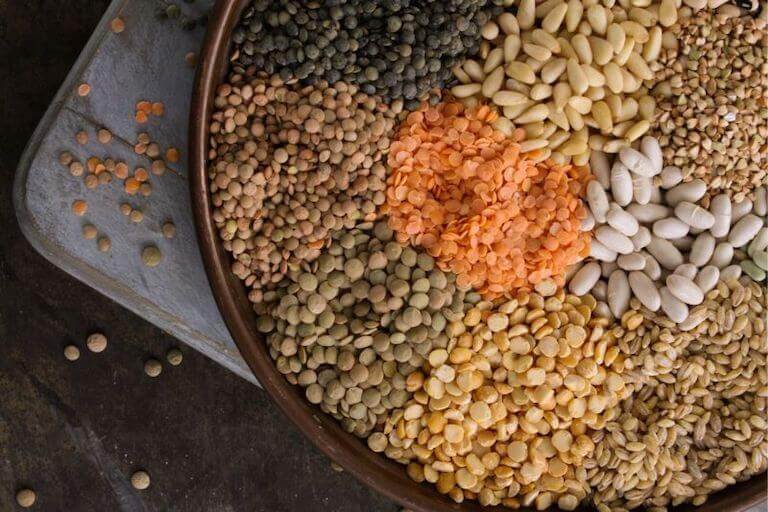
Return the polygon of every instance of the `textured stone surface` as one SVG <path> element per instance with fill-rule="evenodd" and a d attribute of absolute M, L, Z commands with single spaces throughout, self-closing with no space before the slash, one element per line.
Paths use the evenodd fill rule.
<path fill-rule="evenodd" d="M 11 198 L 14 170 L 29 137 L 109 2 L 102 0 L 0 0 L 0 269 L 0 510 L 16 510 L 14 495 L 18 487 L 29 486 L 37 491 L 36 511 L 152 511 L 159 510 L 190 511 L 397 511 L 397 507 L 359 484 L 347 474 L 332 471 L 329 460 L 312 447 L 276 409 L 262 391 L 198 353 L 182 345 L 184 360 L 179 368 L 165 364 L 161 376 L 152 380 L 142 372 L 145 358 L 162 356 L 179 342 L 53 266 L 34 251 L 18 229 Z M 97 355 L 87 351 L 83 343 L 87 333 L 101 329 L 110 339 L 107 350 Z M 142 467 L 150 473 L 153 482 L 147 491 L 133 491 L 128 480 L 133 470 Z M 73 342 L 81 348 L 80 360 L 70 363 L 63 358 L 63 346 Z"/>

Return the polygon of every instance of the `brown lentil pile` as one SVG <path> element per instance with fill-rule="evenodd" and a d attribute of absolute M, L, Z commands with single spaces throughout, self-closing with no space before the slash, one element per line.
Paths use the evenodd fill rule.
<path fill-rule="evenodd" d="M 673 322 L 642 309 L 633 298 L 633 309 L 624 314 L 621 325 L 640 324 L 636 329 L 627 329 L 618 342 L 626 358 L 625 365 L 638 390 L 621 404 L 621 415 L 608 423 L 599 438 L 593 457 L 584 463 L 598 511 L 634 509 L 641 506 L 660 511 L 687 502 L 701 506 L 710 494 L 765 471 L 768 466 L 768 423 L 766 419 L 768 395 L 768 344 L 765 315 L 768 304 L 765 287 L 744 277 L 720 283 L 706 295 L 706 301 L 691 312 L 700 323 L 690 331 L 681 332 Z"/>
<path fill-rule="evenodd" d="M 428 481 L 457 502 L 476 498 L 483 506 L 500 505 L 509 507 L 534 506 L 541 511 L 553 505 L 571 511 L 587 496 L 586 473 L 581 463 L 592 455 L 599 430 L 617 417 L 616 405 L 632 393 L 623 376 L 624 361 L 606 319 L 593 316 L 596 300 L 591 296 L 577 297 L 552 288 L 545 294 L 520 292 L 515 298 L 496 306 L 486 301 L 469 310 L 462 320 L 453 321 L 447 328 L 448 346 L 432 349 L 422 370 L 408 376 L 406 390 L 413 392 L 413 398 L 390 416 L 381 430 L 369 436 L 368 447 L 408 466 L 407 473 L 417 482 Z"/>
<path fill-rule="evenodd" d="M 389 146 L 389 134 L 393 128 L 394 112 L 357 88 L 343 83 L 302 86 L 264 75 L 232 74 L 229 82 L 219 87 L 211 123 L 210 178 L 215 220 L 225 247 L 236 258 L 231 269 L 251 290 L 248 298 L 258 307 L 266 300 L 264 292 L 273 289 L 288 269 L 297 270 L 301 262 L 316 259 L 334 231 L 354 228 L 358 222 L 375 220 L 377 207 L 383 204 L 386 174 L 383 157 Z"/>
<path fill-rule="evenodd" d="M 668 48 L 662 49 L 653 94 L 657 100 L 658 108 L 654 130 L 663 150 L 665 164 L 678 166 L 683 172 L 684 182 L 701 177 L 708 185 L 708 198 L 724 191 L 737 202 L 746 197 L 754 199 L 753 190 L 758 186 L 768 184 L 768 80 L 768 21 L 765 16 L 736 17 L 703 9 L 694 16 L 686 6 L 681 12 Z"/>
<path fill-rule="evenodd" d="M 334 234 L 329 248 L 313 263 L 302 262 L 301 269 L 290 270 L 277 293 L 280 299 L 269 315 L 261 315 L 258 320 L 259 331 L 268 334 L 267 342 L 278 369 L 292 383 L 302 385 L 309 401 L 339 420 L 347 431 L 363 436 L 380 427 L 394 408 L 403 407 L 410 398 L 413 389 L 406 377 L 426 363 L 428 355 L 434 350 L 447 350 L 449 342 L 445 326 L 461 319 L 469 302 L 480 300 L 476 293 L 467 294 L 456 287 L 454 275 L 441 272 L 428 254 L 397 244 L 391 229 L 383 222 L 364 223 L 358 228 Z"/>

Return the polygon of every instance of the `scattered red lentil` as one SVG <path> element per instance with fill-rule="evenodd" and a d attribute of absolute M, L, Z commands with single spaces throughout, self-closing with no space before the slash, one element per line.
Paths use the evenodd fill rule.
<path fill-rule="evenodd" d="M 112 32 L 117 34 L 122 33 L 125 29 L 125 22 L 119 17 L 113 19 L 110 23 L 110 27 L 112 31 Z"/>
<path fill-rule="evenodd" d="M 85 186 L 89 189 L 93 189 L 97 187 L 98 185 L 98 177 L 94 174 L 89 174 L 84 178 Z"/>
<path fill-rule="evenodd" d="M 59 154 L 59 163 L 64 166 L 68 166 L 71 162 L 72 163 L 74 158 L 72 154 L 67 151 L 65 151 Z"/>
<path fill-rule="evenodd" d="M 97 133 L 97 137 L 100 143 L 105 144 L 109 143 L 111 141 L 112 135 L 110 131 L 104 128 L 101 128 Z"/>
<path fill-rule="evenodd" d="M 147 114 L 145 112 L 141 111 L 137 111 L 135 115 L 135 119 L 137 122 L 142 124 L 147 122 L 148 118 Z"/>
<path fill-rule="evenodd" d="M 172 147 L 166 151 L 166 160 L 169 162 L 173 163 L 177 163 L 179 160 L 180 156 L 179 152 L 176 148 Z"/>
<path fill-rule="evenodd" d="M 77 216 L 83 216 L 87 212 L 88 208 L 87 202 L 83 200 L 75 200 L 72 204 L 72 209 L 73 213 Z"/>
<path fill-rule="evenodd" d="M 128 177 L 129 168 L 126 163 L 122 162 L 118 162 L 115 167 L 114 173 L 116 177 L 120 179 L 124 179 Z"/>
<path fill-rule="evenodd" d="M 146 153 L 147 147 L 146 145 L 140 142 L 134 146 L 134 150 L 136 154 L 142 155 Z"/>
<path fill-rule="evenodd" d="M 129 177 L 124 182 L 124 191 L 130 195 L 132 195 L 139 191 L 138 190 L 140 185 L 139 181 L 134 177 Z"/>
<path fill-rule="evenodd" d="M 81 176 L 84 172 L 84 167 L 82 163 L 80 162 L 72 162 L 69 166 L 69 170 L 71 175 L 77 177 Z"/>
<path fill-rule="evenodd" d="M 98 239 L 97 244 L 99 251 L 104 252 L 108 252 L 111 248 L 111 243 L 110 239 L 106 236 L 103 236 Z"/>
<path fill-rule="evenodd" d="M 79 144 L 84 145 L 88 143 L 89 137 L 87 131 L 83 130 L 80 130 L 76 135 L 76 140 Z"/>
<path fill-rule="evenodd" d="M 130 212 L 129 216 L 130 220 L 135 223 L 139 223 L 142 222 L 143 218 L 143 214 L 140 210 L 136 209 L 134 209 Z"/>
<path fill-rule="evenodd" d="M 136 106 L 137 111 L 140 111 L 145 113 L 146 114 L 150 114 L 152 110 L 152 106 L 151 102 L 143 100 L 137 103 Z"/>
<path fill-rule="evenodd" d="M 164 112 L 164 107 L 163 103 L 159 102 L 154 102 L 151 106 L 151 111 L 152 115 L 157 116 L 163 116 Z"/>
<path fill-rule="evenodd" d="M 134 172 L 134 178 L 139 182 L 144 182 L 148 180 L 149 176 L 149 175 L 146 169 L 142 167 L 137 167 Z"/>
<path fill-rule="evenodd" d="M 172 221 L 168 220 L 163 224 L 162 229 L 163 236 L 167 239 L 171 239 L 175 237 L 176 231 L 176 226 Z"/>
<path fill-rule="evenodd" d="M 79 95 L 79 96 L 83 97 L 87 96 L 90 92 L 91 91 L 91 87 L 86 83 L 81 83 L 78 87 L 77 91 Z"/>
<path fill-rule="evenodd" d="M 457 285 L 474 287 L 490 299 L 518 289 L 530 289 L 541 281 L 552 279 L 559 285 L 563 285 L 565 268 L 587 256 L 589 249 L 589 234 L 580 231 L 580 221 L 588 214 L 580 198 L 591 175 L 586 167 L 560 166 L 551 161 L 536 162 L 537 152 L 521 155 L 519 143 L 525 134 L 519 129 L 510 138 L 491 126 L 499 113 L 485 104 L 466 109 L 461 103 L 449 101 L 434 107 L 426 105 L 408 115 L 391 147 L 388 160 L 392 173 L 388 181 L 386 213 L 390 216 L 389 222 L 401 244 L 410 241 L 425 248 L 438 262 L 441 268 L 457 273 Z"/>
<path fill-rule="evenodd" d="M 84 238 L 90 240 L 95 239 L 98 234 L 97 228 L 94 226 L 90 224 L 85 224 L 82 229 L 82 233 Z"/>
<path fill-rule="evenodd" d="M 164 161 L 162 160 L 154 160 L 151 165 L 151 170 L 154 175 L 160 176 L 164 174 L 166 169 L 166 165 Z"/>
<path fill-rule="evenodd" d="M 141 132 L 143 133 L 139 133 L 137 137 L 137 141 L 142 144 L 145 145 L 149 144 L 151 140 L 149 136 L 146 132 Z"/>
<path fill-rule="evenodd" d="M 152 190 L 151 184 L 148 182 L 144 182 L 140 184 L 139 188 L 139 192 L 142 196 L 146 197 L 150 195 Z"/>

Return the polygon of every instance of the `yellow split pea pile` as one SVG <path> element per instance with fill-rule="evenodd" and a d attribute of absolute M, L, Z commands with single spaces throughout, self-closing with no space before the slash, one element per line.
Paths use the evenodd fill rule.
<path fill-rule="evenodd" d="M 676 253 L 709 241 L 708 236 L 663 238 L 665 226 L 628 230 L 621 208 L 621 184 L 637 197 L 637 205 L 667 218 L 675 207 L 670 189 L 691 173 L 664 165 L 666 146 L 648 156 L 636 151 L 647 130 L 667 132 L 671 123 L 658 124 L 653 80 L 675 81 L 673 72 L 658 70 L 676 44 L 669 35 L 709 17 L 677 22 L 700 8 L 673 0 L 522 0 L 511 2 L 476 34 L 478 54 L 452 68 L 459 82 L 438 104 L 383 103 L 371 87 L 352 80 L 301 81 L 286 67 L 277 74 L 256 65 L 265 49 L 248 40 L 240 48 L 255 65 L 234 68 L 228 82 L 219 86 L 210 127 L 209 173 L 215 221 L 225 249 L 233 254 L 232 271 L 244 282 L 276 369 L 312 403 L 377 452 L 404 465 L 411 479 L 429 483 L 456 502 L 475 500 L 484 506 L 574 509 L 588 504 L 603 512 L 704 503 L 712 493 L 763 472 L 768 465 L 766 298 L 764 286 L 709 261 L 711 281 L 681 326 L 632 296 L 615 297 L 617 288 L 569 295 L 562 287 L 579 261 L 596 254 L 591 227 L 616 250 L 612 260 L 586 266 L 593 283 L 639 261 L 625 256 L 646 249 L 666 264 L 647 286 L 699 270 L 671 263 Z M 308 48 L 311 64 L 334 67 L 334 55 L 356 46 L 348 37 L 335 42 L 332 30 Z M 414 64 L 401 70 L 405 81 L 440 68 L 439 61 L 422 59 L 405 34 L 398 50 Z M 768 257 L 768 228 L 749 219 L 737 230 L 755 239 L 750 255 L 761 262 Z M 605 220 L 584 204 L 587 189 L 605 195 Z M 723 182 L 706 179 L 678 190 L 681 199 L 695 201 L 687 187 L 721 188 Z M 611 168 L 590 162 L 591 151 L 619 154 Z M 411 13 L 390 16 L 385 26 L 396 34 Z M 355 14 L 342 9 L 321 14 L 350 20 Z M 618 299 L 626 306 L 613 317 L 604 312 Z M 316 6 L 294 16 L 311 24 Z M 755 213 L 765 210 L 764 193 L 755 195 Z M 653 270 L 642 257 L 634 276 Z M 274 31 L 291 24 L 292 17 L 278 18 Z M 364 74 L 379 77 L 375 58 Z M 645 158 L 627 171 L 622 161 Z M 617 178 L 639 172 L 630 183 Z"/>

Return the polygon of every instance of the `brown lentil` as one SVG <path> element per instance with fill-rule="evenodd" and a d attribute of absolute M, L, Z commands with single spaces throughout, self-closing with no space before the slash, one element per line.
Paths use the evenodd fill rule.
<path fill-rule="evenodd" d="M 154 378 L 160 375 L 162 371 L 162 365 L 160 361 L 156 359 L 148 359 L 144 365 L 144 370 L 146 374 L 150 377 Z"/>
<path fill-rule="evenodd" d="M 86 344 L 89 350 L 95 353 L 99 353 L 104 351 L 107 346 L 107 340 L 106 336 L 100 333 L 94 333 L 89 335 L 86 341 Z"/>
<path fill-rule="evenodd" d="M 134 488 L 138 490 L 143 490 L 148 488 L 150 484 L 150 476 L 146 471 L 140 470 L 133 473 L 131 477 L 131 483 Z"/>
<path fill-rule="evenodd" d="M 151 245 L 145 247 L 142 251 L 142 260 L 145 265 L 149 267 L 153 267 L 158 266 L 162 259 L 162 252 L 156 247 Z"/>
<path fill-rule="evenodd" d="M 96 227 L 90 224 L 85 224 L 82 229 L 82 234 L 85 239 L 90 240 L 95 239 L 98 234 L 98 231 Z"/>
<path fill-rule="evenodd" d="M 358 222 L 376 219 L 376 208 L 384 202 L 385 172 L 383 157 L 389 145 L 388 134 L 393 126 L 393 112 L 376 100 L 343 83 L 302 86 L 262 75 L 244 76 L 233 74 L 229 82 L 218 87 L 212 119 L 209 175 L 214 209 L 213 216 L 226 249 L 234 255 L 233 271 L 251 289 L 249 297 L 255 305 L 263 303 L 264 292 L 273 289 L 288 269 L 297 269 L 302 262 L 316 259 L 332 233 L 341 229 L 352 229 Z"/>
<path fill-rule="evenodd" d="M 64 349 L 64 355 L 67 360 L 72 361 L 76 361 L 80 356 L 80 351 L 78 347 L 74 345 L 67 345 Z"/>
<path fill-rule="evenodd" d="M 36 500 L 36 493 L 31 489 L 25 488 L 19 490 L 16 494 L 16 501 L 19 506 L 23 508 L 29 508 L 33 506 Z"/>
<path fill-rule="evenodd" d="M 166 361 L 173 366 L 179 366 L 182 362 L 183 358 L 183 354 L 180 349 L 176 348 L 171 348 L 166 355 Z"/>

